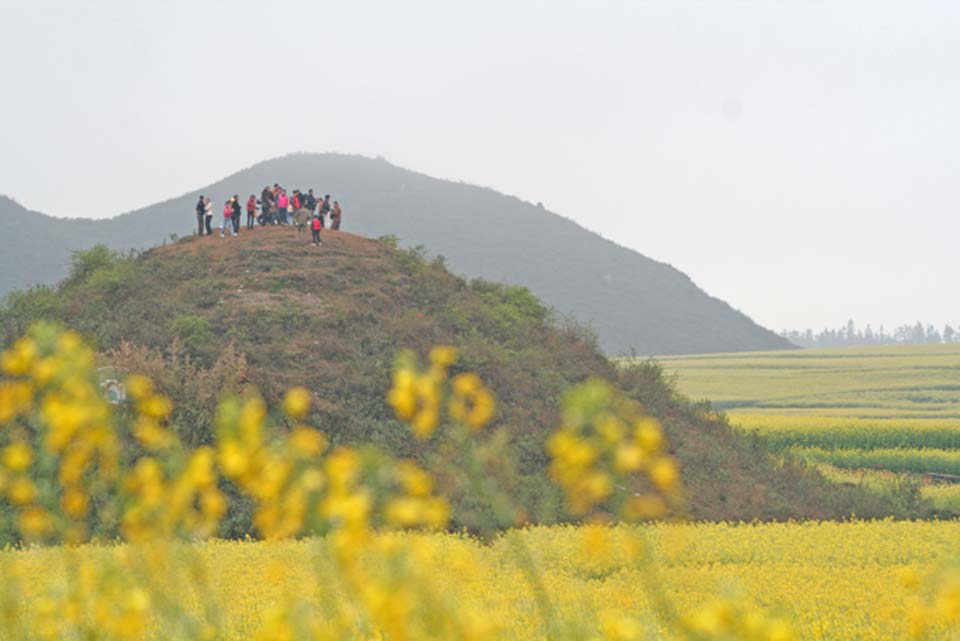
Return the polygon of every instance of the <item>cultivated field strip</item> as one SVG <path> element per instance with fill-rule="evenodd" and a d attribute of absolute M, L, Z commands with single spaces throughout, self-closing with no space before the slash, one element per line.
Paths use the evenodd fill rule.
<path fill-rule="evenodd" d="M 787 415 L 730 413 L 730 421 L 739 428 L 748 432 L 756 431 L 776 451 L 796 447 L 815 447 L 827 449 L 960 448 L 960 420 L 952 419 L 882 418 L 872 418 L 794 414 Z"/>
<path fill-rule="evenodd" d="M 763 441 L 773 452 L 787 452 L 820 466 L 829 465 L 835 470 L 877 470 L 898 474 L 922 475 L 928 484 L 932 475 L 960 476 L 960 344 L 880 347 L 672 357 L 662 361 L 667 373 L 675 373 L 680 391 L 694 399 L 708 398 L 714 407 L 727 413 L 732 426 Z M 956 503 L 958 490 L 929 485 L 923 493 L 941 505 Z"/>
<path fill-rule="evenodd" d="M 668 357 L 661 360 L 667 372 L 677 372 L 681 391 L 694 399 L 709 398 L 718 408 L 730 411 L 767 413 L 773 407 L 777 413 L 788 413 L 821 415 L 960 418 L 960 344 L 794 351 L 674 357 Z"/>
<path fill-rule="evenodd" d="M 879 469 L 897 473 L 940 474 L 960 477 L 960 451 L 928 448 L 924 449 L 827 449 L 812 447 L 797 447 L 789 450 L 793 455 L 812 462 L 829 464 L 835 467 L 854 470 L 861 469 Z"/>

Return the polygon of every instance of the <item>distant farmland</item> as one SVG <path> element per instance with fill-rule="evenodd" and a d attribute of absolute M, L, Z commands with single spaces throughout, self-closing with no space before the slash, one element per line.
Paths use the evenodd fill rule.
<path fill-rule="evenodd" d="M 694 400 L 709 399 L 717 409 L 725 411 L 736 428 L 763 438 L 773 451 L 789 452 L 818 464 L 841 481 L 870 479 L 862 471 L 871 470 L 871 475 L 909 474 L 929 485 L 923 491 L 940 505 L 960 506 L 960 487 L 937 487 L 933 481 L 954 480 L 940 475 L 960 476 L 960 345 L 922 345 L 665 357 L 661 361 L 667 373 L 676 373 L 679 390 Z"/>

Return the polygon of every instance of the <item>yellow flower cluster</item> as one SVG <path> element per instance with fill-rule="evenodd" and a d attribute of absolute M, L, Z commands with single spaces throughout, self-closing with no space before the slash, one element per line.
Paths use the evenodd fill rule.
<path fill-rule="evenodd" d="M 86 526 L 93 523 L 103 536 L 119 533 L 131 544 L 115 559 L 93 566 L 81 564 L 79 581 L 72 575 L 66 587 L 37 597 L 31 625 L 43 637 L 143 639 L 158 617 L 189 624 L 178 598 L 142 580 L 178 567 L 184 584 L 199 590 L 207 581 L 200 567 L 182 562 L 193 554 L 170 544 L 178 538 L 201 539 L 215 534 L 229 506 L 221 487 L 228 480 L 254 501 L 253 524 L 266 539 L 275 540 L 310 532 L 329 532 L 343 578 L 358 589 L 381 629 L 401 630 L 405 621 L 390 604 L 389 591 L 379 576 L 370 578 L 356 561 L 364 554 L 378 554 L 378 543 L 364 553 L 372 528 L 446 527 L 451 512 L 448 503 L 434 494 L 433 478 L 410 461 L 396 461 L 370 448 L 359 450 L 343 447 L 329 452 L 326 435 L 305 423 L 312 401 L 309 391 L 294 387 L 285 397 L 283 407 L 291 428 L 282 434 L 267 425 L 267 408 L 256 393 L 222 402 L 216 415 L 216 444 L 188 450 L 168 424 L 174 405 L 143 376 L 133 375 L 125 381 L 131 409 L 129 435 L 119 429 L 124 423 L 101 396 L 94 368 L 94 354 L 75 334 L 50 326 L 39 326 L 2 355 L 0 457 L 0 492 L 17 510 L 17 527 L 24 538 L 82 542 L 90 536 Z M 10 577 L 0 591 L 0 611 L 9 612 Z M 198 628 L 204 635 L 183 638 L 205 638 L 211 628 L 205 624 Z M 439 366 L 449 355 L 439 351 L 434 362 Z M 0 632 L 10 627 L 0 620 Z"/>
<path fill-rule="evenodd" d="M 375 517 L 375 510 L 382 502 L 385 521 L 393 527 L 444 527 L 450 515 L 447 502 L 431 495 L 432 485 L 426 481 L 429 477 L 409 461 L 396 462 L 373 451 L 341 447 L 324 456 L 328 449 L 328 440 L 323 433 L 305 424 L 296 424 L 288 435 L 267 441 L 265 433 L 266 408 L 260 397 L 252 396 L 243 401 L 229 401 L 221 406 L 217 419 L 218 433 L 217 456 L 224 474 L 257 502 L 253 523 L 266 539 L 287 538 L 304 532 L 333 530 L 351 545 L 362 540 Z M 295 421 L 303 418 L 309 409 L 309 397 L 305 390 L 295 389 L 288 393 L 284 405 L 288 417 Z"/>
<path fill-rule="evenodd" d="M 327 447 L 327 438 L 312 427 L 297 424 L 287 436 L 268 443 L 266 431 L 267 407 L 259 396 L 252 395 L 243 400 L 231 399 L 221 404 L 216 418 L 217 434 L 217 458 L 224 475 L 258 503 L 253 518 L 254 526 L 268 539 L 284 538 L 297 535 L 306 526 L 310 499 L 323 488 L 324 479 L 318 458 Z M 303 417 L 309 406 L 309 396 L 302 390 L 289 392 L 285 404 L 286 410 Z"/>
<path fill-rule="evenodd" d="M 392 528 L 426 527 L 438 529 L 448 526 L 450 514 L 450 507 L 446 501 L 433 495 L 433 479 L 429 474 L 410 461 L 401 461 L 396 469 L 396 480 L 401 491 L 389 500 L 385 508 L 385 519 Z"/>
<path fill-rule="evenodd" d="M 952 632 L 954 639 L 960 631 L 960 568 L 953 566 L 944 569 L 933 576 L 925 583 L 919 573 L 911 568 L 905 568 L 901 573 L 901 580 L 904 586 L 913 592 L 907 604 L 907 614 L 910 634 L 914 638 L 920 639 L 929 638 L 937 638 L 946 631 Z"/>
<path fill-rule="evenodd" d="M 83 541 L 89 536 L 87 521 L 92 497 L 100 497 L 109 491 L 109 483 L 118 477 L 120 444 L 110 422 L 109 407 L 102 397 L 93 370 L 94 354 L 76 334 L 42 324 L 33 327 L 28 334 L 0 356 L 0 367 L 5 377 L 0 384 L 0 441 L 3 445 L 0 455 L 0 490 L 18 510 L 17 527 L 27 540 L 43 540 L 60 531 L 68 541 Z M 48 475 L 43 481 L 56 479 L 56 484 L 48 482 L 37 485 L 33 472 L 34 466 Z"/>
<path fill-rule="evenodd" d="M 172 402 L 166 397 L 156 392 L 152 382 L 146 377 L 135 373 L 126 379 L 126 389 L 131 399 L 135 401 L 135 406 L 137 413 L 137 420 L 133 427 L 133 434 L 146 451 L 157 452 L 168 450 L 179 446 L 178 438 L 164 425 L 173 409 Z"/>
<path fill-rule="evenodd" d="M 644 413 L 638 404 L 629 401 L 605 381 L 594 379 L 586 382 L 571 390 L 564 399 L 563 425 L 548 440 L 547 449 L 551 457 L 550 475 L 565 491 L 568 509 L 575 515 L 582 516 L 599 506 L 607 505 L 629 520 L 660 517 L 666 514 L 669 507 L 676 506 L 680 497 L 680 476 L 676 462 L 665 450 L 665 441 L 660 423 Z M 643 478 L 653 492 L 644 492 L 636 481 Z"/>
<path fill-rule="evenodd" d="M 684 627 L 697 639 L 710 640 L 773 641 L 792 641 L 796 638 L 790 622 L 780 617 L 770 617 L 763 610 L 747 605 L 740 601 L 727 598 L 716 598 L 705 604 L 687 616 L 683 622 Z"/>
<path fill-rule="evenodd" d="M 446 346 L 432 348 L 429 357 L 429 366 L 425 369 L 420 367 L 416 355 L 410 351 L 402 352 L 398 357 L 393 370 L 392 387 L 387 396 L 387 400 L 399 419 L 409 423 L 416 437 L 420 439 L 429 439 L 440 424 L 443 404 L 446 397 L 448 415 L 454 421 L 476 431 L 486 426 L 494 417 L 497 404 L 493 395 L 474 373 L 461 373 L 449 379 L 449 369 L 458 359 L 457 349 Z"/>
<path fill-rule="evenodd" d="M 411 461 L 392 461 L 375 450 L 367 448 L 358 451 L 348 448 L 338 448 L 327 458 L 325 467 L 329 481 L 327 491 L 319 503 L 320 512 L 333 530 L 333 543 L 342 561 L 351 560 L 372 529 L 382 527 L 393 529 L 420 528 L 438 529 L 446 527 L 449 521 L 450 507 L 446 500 L 433 495 L 433 478 Z"/>
<path fill-rule="evenodd" d="M 342 447 L 325 458 L 329 443 L 325 434 L 304 423 L 313 399 L 303 387 L 289 390 L 282 405 L 292 427 L 283 434 L 269 435 L 266 406 L 258 395 L 223 401 L 216 416 L 216 445 L 187 450 L 169 424 L 174 405 L 144 376 L 133 374 L 125 382 L 132 413 L 130 433 L 141 451 L 121 460 L 121 431 L 110 405 L 103 399 L 96 378 L 94 354 L 76 334 L 40 324 L 0 356 L 4 377 L 0 382 L 0 410 L 4 428 L 0 433 L 0 492 L 17 510 L 17 526 L 23 537 L 34 541 L 62 536 L 75 543 L 89 538 L 89 524 L 96 524 L 100 535 L 122 534 L 129 541 L 164 540 L 172 537 L 203 538 L 216 533 L 229 505 L 221 486 L 226 478 L 256 503 L 252 523 L 265 538 L 276 539 L 346 527 L 356 532 L 381 522 L 394 528 L 446 526 L 449 516 L 449 504 L 433 495 L 432 479 L 410 462 L 398 462 Z M 441 349 L 434 352 L 434 365 L 445 372 L 456 353 Z M 52 471 L 58 484 L 44 483 Z"/>
<path fill-rule="evenodd" d="M 138 460 L 133 469 L 124 479 L 124 488 L 131 498 L 124 510 L 121 525 L 125 538 L 132 541 L 144 540 L 183 534 L 192 538 L 201 538 L 214 535 L 227 508 L 226 498 L 218 488 L 212 448 L 204 447 L 191 453 L 182 472 L 168 477 L 162 462 L 153 457 L 146 456 Z"/>
<path fill-rule="evenodd" d="M 495 403 L 493 395 L 487 390 L 478 376 L 470 372 L 457 375 L 451 381 L 452 396 L 449 406 L 450 415 L 453 419 L 466 425 L 473 430 L 479 430 L 492 420 L 495 410 Z"/>
<path fill-rule="evenodd" d="M 216 534 L 220 521 L 227 511 L 227 499 L 218 487 L 218 474 L 215 468 L 215 453 L 212 447 L 202 447 L 186 453 L 177 436 L 165 424 L 173 408 L 171 401 L 155 391 L 151 380 L 139 375 L 128 377 L 126 387 L 138 413 L 132 431 L 143 449 L 154 454 L 140 457 L 123 479 L 123 489 L 128 497 L 122 516 L 121 529 L 125 538 L 132 541 L 166 538 L 182 534 L 191 538 L 202 538 Z"/>

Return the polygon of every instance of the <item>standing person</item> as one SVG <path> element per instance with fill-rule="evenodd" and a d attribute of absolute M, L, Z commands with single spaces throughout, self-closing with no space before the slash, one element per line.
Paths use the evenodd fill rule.
<path fill-rule="evenodd" d="M 278 216 L 281 224 L 288 224 L 287 213 L 289 202 L 289 198 L 284 190 L 281 188 L 277 197 Z"/>
<path fill-rule="evenodd" d="M 311 213 L 304 208 L 297 210 L 292 214 L 292 219 L 297 229 L 298 236 L 310 223 Z"/>
<path fill-rule="evenodd" d="M 334 201 L 331 214 L 331 229 L 335 230 L 339 230 L 341 222 L 342 211 L 338 201 Z"/>
<path fill-rule="evenodd" d="M 311 222 L 311 228 L 313 240 L 313 245 L 318 246 L 322 245 L 320 238 L 321 226 L 322 228 L 321 222 L 319 216 L 314 216 Z"/>
<path fill-rule="evenodd" d="M 257 204 L 255 195 L 251 194 L 246 204 L 247 216 L 247 229 L 253 229 L 256 216 Z"/>
<path fill-rule="evenodd" d="M 300 191 L 295 189 L 293 193 L 292 202 L 292 211 L 296 212 L 301 208 L 301 204 Z"/>
<path fill-rule="evenodd" d="M 326 215 L 330 212 L 331 208 L 330 199 L 330 194 L 325 195 L 320 208 L 321 223 L 325 225 L 325 219 Z"/>
<path fill-rule="evenodd" d="M 274 217 L 276 220 L 277 224 L 281 224 L 282 222 L 279 217 L 279 198 L 281 189 L 277 183 L 274 184 L 271 190 L 272 196 L 272 203 L 274 207 Z"/>
<path fill-rule="evenodd" d="M 241 222 L 241 206 L 239 202 L 239 198 L 237 194 L 235 194 L 232 199 L 232 221 L 235 234 L 239 234 Z"/>
<path fill-rule="evenodd" d="M 261 194 L 261 201 L 263 224 L 269 224 L 273 222 L 273 216 L 274 200 L 273 193 L 269 186 L 265 186 Z"/>
<path fill-rule="evenodd" d="M 195 208 L 197 217 L 198 229 L 198 235 L 203 237 L 204 233 L 204 221 L 205 203 L 203 195 L 200 195 L 196 204 Z"/>
<path fill-rule="evenodd" d="M 313 192 L 313 189 L 309 189 L 306 198 L 305 207 L 311 211 L 311 214 L 315 212 L 317 204 L 317 200 Z"/>
<path fill-rule="evenodd" d="M 204 198 L 204 212 L 206 232 L 207 235 L 212 235 L 212 226 L 213 210 L 212 199 L 208 196 Z"/>
<path fill-rule="evenodd" d="M 231 233 L 231 237 L 235 237 L 237 235 L 233 225 L 233 199 L 228 199 L 225 203 L 223 209 L 223 220 L 221 230 L 221 236 L 223 239 L 226 235 L 226 231 L 229 227 Z"/>

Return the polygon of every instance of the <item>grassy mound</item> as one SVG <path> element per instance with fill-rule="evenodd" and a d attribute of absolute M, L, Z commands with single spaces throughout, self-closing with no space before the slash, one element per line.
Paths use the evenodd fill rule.
<path fill-rule="evenodd" d="M 399 250 L 390 240 L 376 241 L 344 233 L 328 232 L 320 249 L 289 228 L 265 228 L 243 233 L 238 239 L 191 238 L 135 256 L 122 257 L 101 246 L 75 255 L 70 276 L 58 288 L 40 288 L 10 295 L 0 312 L 0 341 L 7 345 L 36 319 L 60 320 L 97 343 L 106 364 L 151 375 L 178 406 L 176 421 L 189 445 L 203 444 L 211 438 L 211 415 L 217 397 L 253 382 L 275 407 L 284 389 L 300 384 L 313 391 L 315 402 L 311 422 L 326 431 L 334 444 L 376 443 L 397 455 L 415 457 L 429 465 L 431 455 L 393 417 L 384 400 L 392 360 L 399 349 L 411 348 L 423 354 L 434 344 L 452 344 L 462 349 L 458 369 L 476 372 L 495 393 L 500 402 L 494 428 L 484 434 L 489 441 L 508 441 L 513 457 L 511 490 L 535 520 L 550 520 L 559 496 L 546 477 L 545 437 L 557 426 L 559 399 L 567 388 L 595 375 L 611 380 L 663 421 L 673 452 L 681 462 L 693 518 L 717 520 L 870 517 L 895 512 L 896 507 L 857 488 L 833 485 L 802 466 L 773 460 L 761 446 L 733 433 L 724 420 L 677 397 L 657 366 L 647 363 L 620 369 L 604 357 L 589 333 L 554 318 L 552 312 L 525 289 L 462 279 L 449 273 L 441 260 L 426 261 L 419 252 Z M 454 511 L 471 509 L 462 495 Z"/>

